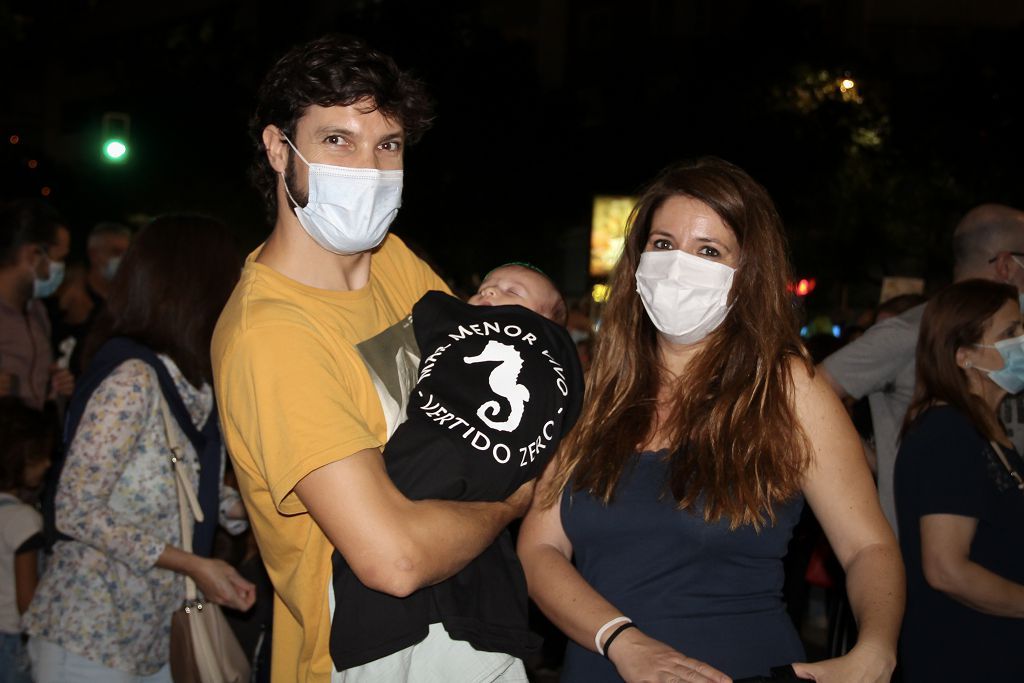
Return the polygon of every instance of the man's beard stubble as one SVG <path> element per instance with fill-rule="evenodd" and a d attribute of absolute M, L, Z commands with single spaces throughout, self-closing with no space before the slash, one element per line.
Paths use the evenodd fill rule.
<path fill-rule="evenodd" d="M 295 202 L 297 202 L 299 208 L 305 207 L 308 202 L 308 183 L 306 189 L 300 189 L 297 184 L 296 158 L 296 154 L 290 152 L 289 159 L 284 176 L 284 178 L 287 188 Z"/>

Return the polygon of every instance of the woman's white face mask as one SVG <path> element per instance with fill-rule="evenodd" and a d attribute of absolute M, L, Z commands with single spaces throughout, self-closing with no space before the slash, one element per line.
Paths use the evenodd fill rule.
<path fill-rule="evenodd" d="M 677 344 L 693 344 L 702 340 L 722 323 L 729 311 L 728 296 L 735 272 L 735 268 L 675 249 L 668 251 L 650 251 L 642 253 L 636 273 L 637 291 L 651 321 L 666 339 Z"/>
<path fill-rule="evenodd" d="M 373 249 L 383 241 L 400 207 L 403 184 L 403 170 L 382 171 L 370 168 L 353 168 L 324 164 L 310 164 L 298 151 L 288 137 L 283 136 L 297 156 L 308 168 L 308 198 L 305 206 L 299 207 L 285 181 L 285 190 L 294 205 L 294 211 L 300 224 L 313 240 L 326 250 L 339 254 L 354 254 Z"/>

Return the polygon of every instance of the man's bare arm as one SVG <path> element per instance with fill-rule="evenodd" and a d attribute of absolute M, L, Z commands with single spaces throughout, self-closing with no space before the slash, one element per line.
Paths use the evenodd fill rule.
<path fill-rule="evenodd" d="M 526 484 L 506 501 L 494 503 L 430 500 L 412 501 L 402 495 L 388 477 L 380 450 L 366 449 L 313 471 L 295 485 L 295 493 L 334 546 L 340 551 L 358 578 L 370 588 L 402 598 L 422 587 L 436 583 L 454 574 L 482 552 L 509 523 L 524 514 L 532 498 L 533 482 Z"/>

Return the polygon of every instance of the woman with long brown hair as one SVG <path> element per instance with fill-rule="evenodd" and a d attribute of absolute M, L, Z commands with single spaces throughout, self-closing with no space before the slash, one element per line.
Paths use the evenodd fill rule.
<path fill-rule="evenodd" d="M 1024 641 L 1024 462 L 1016 452 L 997 415 L 1003 397 L 1024 390 L 1024 339 L 1016 287 L 985 280 L 966 280 L 947 287 L 930 301 L 923 314 L 916 355 L 917 385 L 905 422 L 895 473 L 895 493 L 901 545 L 906 559 L 908 582 L 907 613 L 901 636 L 902 679 L 908 683 L 943 680 L 998 681 L 1024 680 L 1024 660 L 1014 647 Z"/>
<path fill-rule="evenodd" d="M 716 681 L 766 675 L 772 668 L 802 661 L 805 653 L 781 602 L 782 558 L 805 497 L 817 516 L 846 571 L 849 594 L 861 630 L 858 645 L 844 658 L 794 667 L 799 675 L 822 681 L 887 681 L 895 664 L 895 641 L 903 605 L 903 573 L 895 539 L 884 518 L 856 435 L 840 402 L 814 370 L 800 341 L 790 293 L 786 249 L 779 217 L 765 190 L 738 167 L 712 157 L 671 167 L 660 175 L 638 201 L 612 284 L 580 419 L 539 484 L 536 500 L 522 527 L 518 548 L 533 599 L 571 639 L 562 681 Z"/>

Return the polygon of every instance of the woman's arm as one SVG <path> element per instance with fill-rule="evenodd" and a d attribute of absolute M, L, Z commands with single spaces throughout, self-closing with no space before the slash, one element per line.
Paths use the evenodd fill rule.
<path fill-rule="evenodd" d="M 201 557 L 170 545 L 166 544 L 155 565 L 191 577 L 204 596 L 213 602 L 246 612 L 253 605 L 255 598 L 255 585 L 242 577 L 232 566 L 218 559 Z"/>
<path fill-rule="evenodd" d="M 563 529 L 558 504 L 543 509 L 539 501 L 544 497 L 538 493 L 520 529 L 517 550 L 526 575 L 530 595 L 554 624 L 579 645 L 596 652 L 595 635 L 603 625 L 623 614 L 593 589 L 571 564 L 572 546 Z M 729 681 L 728 677 L 708 665 L 688 657 L 645 635 L 635 627 L 622 632 L 609 649 L 608 655 L 625 681 L 654 681 L 669 680 L 674 676 L 681 680 L 719 683 Z M 550 463 L 537 486 L 541 491 L 548 485 L 554 466 Z M 614 629 L 609 629 L 601 640 L 605 641 Z"/>
<path fill-rule="evenodd" d="M 950 514 L 928 514 L 920 518 L 922 562 L 924 577 L 930 586 L 975 610 L 995 616 L 1018 618 L 1024 618 L 1024 586 L 1004 578 L 968 559 L 978 522 L 975 518 Z"/>
<path fill-rule="evenodd" d="M 798 419 L 812 446 L 812 460 L 804 479 L 804 493 L 846 574 L 846 588 L 859 633 L 857 644 L 847 656 L 815 664 L 796 665 L 798 675 L 822 681 L 888 681 L 895 666 L 896 644 L 905 604 L 905 583 L 904 570 L 896 539 L 881 510 L 878 495 L 862 452 L 859 439 L 842 405 L 821 374 L 811 378 L 801 363 L 794 363 L 794 404 Z"/>
<path fill-rule="evenodd" d="M 15 553 L 14 558 L 14 571 L 16 604 L 19 614 L 23 614 L 27 609 L 34 595 L 38 582 L 38 551 L 34 549 Z"/>

